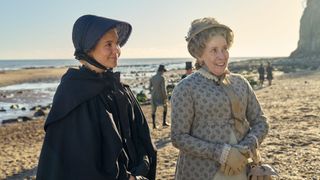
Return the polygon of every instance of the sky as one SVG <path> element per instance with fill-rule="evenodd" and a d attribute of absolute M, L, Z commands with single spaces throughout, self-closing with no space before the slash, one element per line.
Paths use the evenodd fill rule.
<path fill-rule="evenodd" d="M 75 1 L 69 0 L 2 0 L 0 7 L 0 59 L 72 59 L 74 51 L 71 34 L 73 25 L 77 18 L 86 14 L 92 14 L 129 22 L 133 27 L 133 31 L 127 43 L 122 49 L 121 58 L 162 58 L 191 57 L 187 50 L 185 38 L 191 23 L 194 19 L 205 17 L 214 17 L 221 23 L 230 27 L 234 32 L 235 36 L 234 43 L 230 50 L 230 57 L 269 57 L 288 56 L 297 46 L 299 35 L 299 24 L 304 8 L 305 0 L 157 0 L 79 0 Z"/>

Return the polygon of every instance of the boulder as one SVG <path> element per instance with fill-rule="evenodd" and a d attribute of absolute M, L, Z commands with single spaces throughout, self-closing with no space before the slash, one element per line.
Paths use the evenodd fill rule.
<path fill-rule="evenodd" d="M 19 105 L 18 104 L 14 104 L 10 106 L 10 109 L 19 109 Z"/>
<path fill-rule="evenodd" d="M 36 117 L 45 116 L 45 112 L 42 110 L 40 109 L 36 111 L 33 116 Z"/>
<path fill-rule="evenodd" d="M 15 123 L 18 122 L 18 119 L 5 119 L 7 120 L 3 120 L 2 123 L 3 124 Z"/>
<path fill-rule="evenodd" d="M 291 53 L 290 58 L 300 58 L 309 57 L 308 59 L 310 59 L 310 57 L 315 58 L 318 61 L 320 61 L 320 1 L 318 0 L 307 0 L 306 3 L 306 7 L 301 18 L 300 23 L 299 39 L 297 48 Z"/>
<path fill-rule="evenodd" d="M 18 119 L 18 121 L 29 121 L 33 119 L 31 117 L 23 116 L 19 116 Z"/>

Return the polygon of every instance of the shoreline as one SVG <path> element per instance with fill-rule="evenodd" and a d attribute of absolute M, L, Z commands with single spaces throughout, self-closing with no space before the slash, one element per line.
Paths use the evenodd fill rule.
<path fill-rule="evenodd" d="M 0 88 L 3 87 L 13 85 L 18 85 L 13 87 L 9 87 L 9 89 L 17 89 L 22 88 L 22 90 L 4 90 L 0 92 L 0 99 L 3 103 L 0 109 L 0 113 L 7 113 L 0 120 L 10 122 L 24 121 L 25 118 L 20 116 L 25 116 L 27 111 L 15 111 L 22 108 L 26 109 L 24 106 L 29 106 L 26 108 L 30 108 L 36 106 L 51 106 L 48 100 L 52 99 L 54 91 L 52 83 L 56 86 L 64 73 L 70 68 L 77 68 L 77 66 L 66 66 L 58 68 L 49 67 L 41 68 L 27 68 L 16 70 L 4 71 L 0 73 Z M 274 65 L 274 76 L 280 76 L 283 72 L 283 66 L 278 63 L 288 60 L 288 58 L 278 57 L 274 58 L 263 58 L 249 59 L 241 61 L 229 62 L 229 69 L 234 73 L 242 74 L 250 83 L 255 90 L 260 89 L 259 84 L 257 69 L 260 63 L 265 63 L 269 61 Z M 129 85 L 134 93 L 136 95 L 143 91 L 147 98 L 150 98 L 148 91 L 149 80 L 151 73 L 146 76 L 145 72 L 138 73 L 134 71 L 129 74 L 123 74 L 122 82 Z M 182 75 L 185 71 L 184 68 L 179 70 L 170 70 L 164 74 L 167 81 L 167 85 L 176 85 Z M 39 93 L 40 92 L 33 93 L 32 86 L 39 87 L 50 86 L 51 90 L 48 94 L 48 91 Z M 299 66 L 288 72 L 300 72 Z M 38 104 L 33 104 L 32 98 L 37 99 Z M 27 119 L 33 118 L 30 113 L 36 113 L 35 112 L 29 112 Z M 19 109 L 11 109 L 10 106 L 19 106 Z M 32 103 L 28 105 L 22 102 L 29 102 Z M 12 116 L 17 112 L 16 118 Z"/>
<path fill-rule="evenodd" d="M 67 71 L 68 68 L 76 68 L 79 66 L 65 66 L 63 67 L 31 67 L 23 68 L 15 70 L 4 70 L 0 71 L 0 87 L 17 84 L 23 83 L 30 82 L 44 81 L 59 80 L 63 74 Z M 249 58 L 241 61 L 236 61 L 230 62 L 231 67 L 233 65 L 237 66 L 242 64 L 246 64 L 246 62 L 250 63 L 258 61 L 262 61 L 273 60 L 283 59 L 283 57 L 261 58 L 257 59 L 253 57 L 253 58 L 247 57 Z M 181 68 L 183 69 L 175 69 L 170 71 L 177 71 L 181 72 L 178 74 L 183 74 L 185 69 Z M 194 59 L 189 59 L 189 61 L 194 61 Z M 125 66 L 133 66 L 131 65 L 122 65 Z M 133 75 L 137 72 L 132 72 Z M 187 59 L 185 58 L 180 58 L 183 59 Z"/>
<path fill-rule="evenodd" d="M 0 88 L 3 87 L 0 91 L 0 112 L 0 126 L 5 123 L 14 123 L 29 120 L 34 118 L 33 114 L 40 109 L 41 110 L 47 110 L 46 107 L 50 106 L 56 88 L 63 74 L 67 71 L 67 67 L 62 68 L 48 68 L 26 69 L 10 71 L 0 74 Z M 148 92 L 149 78 L 142 73 L 141 74 L 131 73 L 132 77 L 124 76 L 122 82 L 129 85 L 134 93 L 137 94 L 144 91 L 148 99 L 150 95 Z M 165 73 L 168 83 L 176 83 L 184 72 L 184 70 L 172 70 Z M 12 86 L 10 87 L 6 88 L 8 86 Z M 35 109 L 34 107 L 39 107 Z"/>
<path fill-rule="evenodd" d="M 62 67 L 64 68 L 46 68 L 26 69 L 4 71 L 0 73 L 0 87 L 8 86 L 11 85 L 24 83 L 28 82 L 32 82 L 47 81 L 56 80 L 60 79 L 62 75 L 66 72 L 68 68 L 66 67 Z"/>
<path fill-rule="evenodd" d="M 285 57 L 276 57 L 256 58 L 252 57 L 244 60 L 239 61 L 235 61 L 229 62 L 229 68 L 231 72 L 238 73 L 256 73 L 257 68 L 262 62 L 265 66 L 267 62 L 271 62 L 276 71 L 281 71 L 286 73 L 309 70 L 320 70 L 320 61 L 315 62 L 309 59 L 303 60 L 305 59 L 292 59 Z M 50 81 L 59 80 L 68 68 L 76 68 L 79 66 L 66 66 L 64 67 L 38 67 L 24 68 L 16 70 L 8 70 L 0 71 L 0 87 L 24 83 Z M 179 75 L 181 75 L 185 72 L 183 68 L 181 69 L 175 69 L 170 71 L 178 72 Z M 128 78 L 128 84 L 131 84 L 133 81 Z M 136 72 L 131 72 L 132 75 L 137 75 Z M 170 76 L 167 75 L 167 77 L 173 76 L 168 70 Z M 195 59 L 190 59 L 193 61 Z"/>

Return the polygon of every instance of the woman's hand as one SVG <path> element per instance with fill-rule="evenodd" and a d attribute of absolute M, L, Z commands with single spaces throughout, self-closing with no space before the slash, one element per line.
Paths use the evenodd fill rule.
<path fill-rule="evenodd" d="M 248 162 L 248 159 L 242 154 L 245 153 L 242 149 L 239 150 L 238 148 L 232 147 L 229 152 L 226 162 L 226 167 L 229 166 L 234 173 L 234 175 L 236 175 L 240 173 L 246 166 Z M 229 172 L 225 172 L 224 174 L 230 174 Z M 230 171 L 228 168 L 225 168 L 225 170 L 229 170 Z"/>
<path fill-rule="evenodd" d="M 235 173 L 231 168 L 231 167 L 226 164 L 222 164 L 220 168 L 220 170 L 223 174 L 227 176 L 231 176 L 235 175 Z"/>
<path fill-rule="evenodd" d="M 130 175 L 129 180 L 136 180 L 136 178 L 134 176 Z"/>

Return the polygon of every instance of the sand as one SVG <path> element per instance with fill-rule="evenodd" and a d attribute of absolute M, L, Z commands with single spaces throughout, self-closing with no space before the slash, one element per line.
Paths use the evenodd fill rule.
<path fill-rule="evenodd" d="M 25 82 L 36 82 L 41 81 L 54 80 L 58 79 L 66 72 L 67 68 L 40 68 L 38 69 L 26 69 L 11 71 L 4 71 L 0 72 L 0 87 L 9 85 L 22 83 Z"/>
<path fill-rule="evenodd" d="M 256 90 L 257 96 L 266 114 L 269 118 L 270 128 L 269 134 L 261 146 L 262 155 L 265 162 L 272 164 L 279 172 L 282 180 L 320 179 L 320 126 L 320 72 L 310 71 L 312 72 L 300 72 L 292 74 L 284 74 L 280 76 L 276 76 L 271 87 L 265 84 L 263 88 Z M 8 124 L 0 126 L 0 179 L 20 179 L 32 177 L 35 173 L 39 155 L 44 135 L 43 127 L 44 119 L 39 119 L 31 121 L 13 124 Z M 162 114 L 162 109 L 160 108 L 157 113 L 157 118 L 160 128 L 156 130 L 151 130 L 152 137 L 158 148 L 158 156 L 157 179 L 174 179 L 174 174 L 178 150 L 173 147 L 170 141 L 170 128 L 162 128 L 161 124 Z M 41 77 L 52 69 L 46 71 L 38 69 L 33 71 L 22 70 L 19 72 L 20 76 L 26 76 L 22 79 L 15 79 L 17 73 L 6 72 L 6 76 L 0 75 L 0 84 L 10 84 L 18 82 L 24 82 L 25 78 L 31 80 L 37 77 Z M 142 108 L 148 120 L 151 120 L 151 110 L 150 106 L 143 106 Z M 54 78 L 60 75 L 63 70 L 61 70 L 53 76 L 48 76 L 48 78 Z M 31 79 L 26 78 L 28 75 L 23 73 L 36 73 L 28 77 Z M 2 80 L 7 78 L 8 76 L 10 80 Z M 168 117 L 170 123 L 170 113 Z M 173 71 L 170 76 L 174 75 Z"/>

